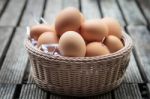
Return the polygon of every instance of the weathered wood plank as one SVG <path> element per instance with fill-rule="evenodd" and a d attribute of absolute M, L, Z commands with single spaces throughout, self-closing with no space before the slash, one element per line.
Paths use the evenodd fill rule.
<path fill-rule="evenodd" d="M 25 29 L 21 28 L 18 28 L 15 34 L 8 51 L 7 53 L 4 61 L 0 71 L 0 83 L 21 83 L 23 78 L 24 73 L 26 66 L 28 58 L 27 55 L 26 51 L 24 47 L 24 43 L 25 35 L 26 35 L 25 33 Z"/>
<path fill-rule="evenodd" d="M 150 83 L 150 71 L 149 73 L 150 69 L 150 65 L 149 67 L 150 61 L 150 45 L 149 47 L 150 41 L 150 36 L 149 32 L 147 28 L 143 26 L 135 26 L 137 27 L 133 26 L 129 26 L 128 29 L 129 32 L 133 39 L 135 46 L 136 51 L 138 56 L 139 62 L 141 64 L 141 68 L 143 68 L 144 72 L 142 72 L 146 74 L 149 81 Z"/>
<path fill-rule="evenodd" d="M 150 83 L 147 84 L 149 93 L 148 93 L 150 96 Z"/>
<path fill-rule="evenodd" d="M 85 97 L 81 98 L 77 97 L 65 96 L 63 96 L 51 94 L 49 99 L 113 99 L 111 97 L 111 93 L 109 91 L 109 93 L 96 96 Z"/>
<path fill-rule="evenodd" d="M 108 93 L 96 96 L 87 97 L 87 99 L 112 99 L 111 94 L 111 92 L 108 92 Z"/>
<path fill-rule="evenodd" d="M 139 3 L 145 15 L 149 22 L 150 25 L 150 0 L 138 0 Z"/>
<path fill-rule="evenodd" d="M 135 61 L 135 59 L 132 53 L 131 55 L 130 62 L 125 74 L 125 78 L 124 78 L 123 82 L 130 83 L 143 83 L 143 80 L 142 79 L 139 71 L 137 65 Z"/>
<path fill-rule="evenodd" d="M 63 96 L 51 94 L 49 99 L 79 99 L 77 97 L 65 96 Z"/>
<path fill-rule="evenodd" d="M 29 77 L 30 72 L 30 68 L 31 68 L 29 61 L 29 58 L 28 60 L 24 74 L 24 75 L 23 79 L 22 84 L 26 84 L 27 83 L 30 76 Z"/>
<path fill-rule="evenodd" d="M 31 72 L 30 72 L 27 83 L 35 83 L 33 78 L 31 74 Z"/>
<path fill-rule="evenodd" d="M 64 0 L 48 0 L 47 3 L 47 5 L 45 11 L 44 17 L 47 22 L 47 23 L 51 24 L 54 23 L 56 15 L 57 15 L 62 8 L 62 1 Z"/>
<path fill-rule="evenodd" d="M 62 8 L 71 7 L 79 8 L 79 0 L 63 0 L 62 4 Z"/>
<path fill-rule="evenodd" d="M 30 63 L 29 66 L 30 64 L 29 68 L 30 66 L 29 73 L 28 79 L 27 83 L 35 83 L 33 78 L 31 74 L 32 69 L 31 71 L 32 68 Z"/>
<path fill-rule="evenodd" d="M 125 18 L 128 24 L 131 25 L 146 25 L 147 24 L 145 19 L 144 18 L 137 5 L 136 4 L 135 0 L 118 0 L 118 1 L 120 5 L 124 15 L 125 15 Z"/>
<path fill-rule="evenodd" d="M 140 91 L 137 84 L 121 84 L 121 86 L 120 86 L 116 89 L 114 91 L 115 99 L 143 99 L 140 93 Z"/>
<path fill-rule="evenodd" d="M 11 27 L 0 27 L 0 36 L 1 34 L 0 39 L 0 58 L 1 58 L 5 49 L 7 44 L 8 44 L 8 42 L 12 34 L 13 28 Z"/>
<path fill-rule="evenodd" d="M 39 88 L 34 84 L 25 84 L 27 85 L 23 85 L 21 91 L 19 99 L 47 99 L 46 96 L 46 92 Z"/>
<path fill-rule="evenodd" d="M 42 14 L 44 4 L 44 0 L 28 0 L 27 6 L 24 12 L 24 14 L 21 20 L 20 25 L 23 26 L 27 26 L 30 25 L 28 26 L 36 24 L 34 21 L 35 18 L 40 18 Z"/>
<path fill-rule="evenodd" d="M 2 16 L 0 20 L 0 26 L 16 26 L 18 22 L 19 18 L 21 14 L 21 12 L 25 3 L 25 0 L 10 0 L 10 1 L 7 8 L 6 9 Z"/>
<path fill-rule="evenodd" d="M 101 17 L 100 11 L 98 5 L 97 0 L 81 0 L 81 4 L 82 8 L 81 6 L 82 10 L 81 8 L 83 14 L 84 14 L 86 19 L 90 19 L 99 18 Z"/>
<path fill-rule="evenodd" d="M 119 20 L 119 21 L 123 27 L 124 26 L 126 25 L 120 11 L 117 5 L 115 0 L 101 0 L 100 4 L 101 6 L 102 12 L 104 17 L 112 17 L 118 20 Z"/>
<path fill-rule="evenodd" d="M 0 99 L 13 99 L 13 97 L 16 87 L 16 85 L 10 84 L 0 84 Z"/>
<path fill-rule="evenodd" d="M 0 0 L 0 15 L 4 7 L 6 2 L 8 1 L 6 0 Z"/>

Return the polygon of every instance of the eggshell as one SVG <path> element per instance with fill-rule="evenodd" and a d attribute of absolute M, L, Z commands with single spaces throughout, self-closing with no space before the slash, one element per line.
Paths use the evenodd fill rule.
<path fill-rule="evenodd" d="M 51 28 L 52 32 L 56 33 L 55 26 L 55 24 L 51 24 L 53 25 L 50 25 L 50 30 Z"/>
<path fill-rule="evenodd" d="M 119 50 L 124 47 L 124 46 L 120 39 L 115 36 L 111 35 L 110 35 L 104 40 L 104 44 L 107 46 L 111 53 L 115 52 Z"/>
<path fill-rule="evenodd" d="M 31 26 L 30 33 L 30 37 L 34 39 L 34 40 L 38 40 L 39 37 L 42 33 L 47 32 L 55 32 L 51 25 L 45 24 L 36 24 L 38 25 Z"/>
<path fill-rule="evenodd" d="M 113 35 L 118 37 L 119 38 L 123 37 L 122 36 L 122 30 L 121 26 L 117 20 L 109 17 L 105 17 L 107 18 L 103 18 L 102 21 L 106 23 L 108 28 L 108 35 Z"/>
<path fill-rule="evenodd" d="M 85 22 L 85 18 L 83 14 L 81 13 L 80 12 L 81 18 L 81 23 Z M 80 30 L 75 31 L 81 34 L 81 25 L 79 29 Z"/>
<path fill-rule="evenodd" d="M 86 52 L 86 46 L 84 40 L 80 34 L 76 32 L 72 31 L 67 31 L 69 32 L 65 32 L 60 38 L 59 43 L 59 49 L 61 54 L 65 56 L 74 57 L 84 57 Z"/>
<path fill-rule="evenodd" d="M 55 23 L 55 29 L 58 34 L 61 35 L 65 32 L 68 31 L 78 31 L 80 27 L 82 21 L 81 18 L 80 11 L 78 9 L 71 7 L 69 7 L 63 10 L 57 15 Z"/>
<path fill-rule="evenodd" d="M 108 30 L 107 26 L 104 22 L 99 19 L 92 19 L 94 20 L 89 20 L 84 22 L 81 26 L 81 34 L 85 40 L 89 42 L 94 41 L 102 41 L 102 39 L 108 35 Z"/>
<path fill-rule="evenodd" d="M 83 14 L 81 13 L 80 12 L 81 18 L 81 22 L 84 22 L 85 20 L 85 18 Z"/>
<path fill-rule="evenodd" d="M 58 39 L 56 33 L 52 32 L 45 32 L 39 36 L 37 45 L 38 47 L 43 44 L 53 44 L 58 43 Z"/>
<path fill-rule="evenodd" d="M 98 56 L 105 55 L 110 53 L 108 48 L 103 44 L 99 42 L 92 42 L 88 44 L 87 43 L 86 50 L 86 56 L 90 57 L 94 56 Z"/>

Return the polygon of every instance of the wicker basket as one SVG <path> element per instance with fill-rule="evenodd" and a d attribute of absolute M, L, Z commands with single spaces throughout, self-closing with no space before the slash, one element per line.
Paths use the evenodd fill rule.
<path fill-rule="evenodd" d="M 125 72 L 129 62 L 131 50 L 132 50 L 132 41 L 130 37 L 125 33 L 123 33 L 123 37 L 122 39 L 124 43 L 125 47 L 120 50 L 116 52 L 109 55 L 100 56 L 92 57 L 73 57 L 53 56 L 51 55 L 43 52 L 34 47 L 28 39 L 25 41 L 25 45 L 27 50 L 29 54 L 30 61 L 32 66 L 32 75 L 37 85 L 42 88 L 53 93 L 62 94 L 60 95 L 79 96 L 87 96 L 96 95 L 110 91 L 115 88 L 119 86 L 123 79 L 123 76 Z"/>

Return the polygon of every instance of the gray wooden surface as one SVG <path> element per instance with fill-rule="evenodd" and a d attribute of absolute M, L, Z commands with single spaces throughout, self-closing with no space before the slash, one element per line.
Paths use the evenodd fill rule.
<path fill-rule="evenodd" d="M 101 7 L 102 11 L 104 17 L 112 17 L 118 19 L 121 25 L 124 26 L 126 25 L 124 20 L 122 16 L 118 6 L 115 0 L 101 0 L 101 2 L 99 2 Z"/>
<path fill-rule="evenodd" d="M 124 16 L 126 20 L 128 25 L 146 25 L 146 21 L 143 16 L 139 9 L 139 8 L 136 3 L 135 0 L 116 0 L 120 3 L 118 3 L 121 8 L 121 12 L 122 11 Z"/>
<path fill-rule="evenodd" d="M 35 24 L 34 19 L 35 17 L 38 21 L 38 17 L 39 19 L 41 15 L 42 17 L 43 8 L 44 4 L 44 0 L 28 0 L 25 11 L 24 12 L 21 20 L 19 25 L 23 26 L 27 26 L 34 25 Z M 40 3 L 40 7 L 39 5 Z"/>
<path fill-rule="evenodd" d="M 81 10 L 83 14 L 84 16 L 85 14 L 85 19 L 101 18 L 100 17 L 102 16 L 100 12 L 99 6 L 98 5 L 98 1 L 96 0 L 81 0 L 81 5 L 82 3 Z"/>
<path fill-rule="evenodd" d="M 26 0 L 10 0 L 7 7 L 6 8 L 4 12 L 1 17 L 0 22 L 0 26 L 16 26 L 18 23 L 20 17 L 23 11 L 23 9 L 25 5 Z"/>
<path fill-rule="evenodd" d="M 35 83 L 30 73 L 30 68 L 31 66 L 29 62 L 28 56 L 23 44 L 26 37 L 26 26 L 36 24 L 33 18 L 39 19 L 40 17 L 44 17 L 46 21 L 50 24 L 54 23 L 55 17 L 61 9 L 71 6 L 78 8 L 84 15 L 86 19 L 100 18 L 108 16 L 109 17 L 113 17 L 119 20 L 125 31 L 132 37 L 134 44 L 134 48 L 132 53 L 130 62 L 125 74 L 123 82 L 119 87 L 105 94 L 96 96 L 88 97 L 83 97 L 83 99 L 150 99 L 150 45 L 149 47 L 150 41 L 150 30 L 148 26 L 150 22 L 150 0 L 0 0 L 0 99 L 80 99 L 76 97 L 72 97 L 57 95 L 43 90 L 38 87 Z"/>

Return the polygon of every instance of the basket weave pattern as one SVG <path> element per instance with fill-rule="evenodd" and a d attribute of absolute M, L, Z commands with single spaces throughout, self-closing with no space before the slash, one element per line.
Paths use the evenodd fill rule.
<path fill-rule="evenodd" d="M 109 55 L 92 57 L 78 57 L 72 58 L 74 57 L 53 56 L 50 55 L 41 51 L 34 47 L 28 39 L 25 41 L 25 45 L 29 54 L 30 61 L 32 66 L 32 70 L 31 70 L 33 78 L 38 86 L 44 89 L 58 94 L 76 96 L 88 96 L 95 95 L 107 92 L 119 86 L 123 79 L 123 76 L 128 65 L 130 59 L 130 55 L 132 47 L 132 41 L 130 37 L 127 34 L 123 33 L 123 40 L 125 47 L 118 51 Z"/>

